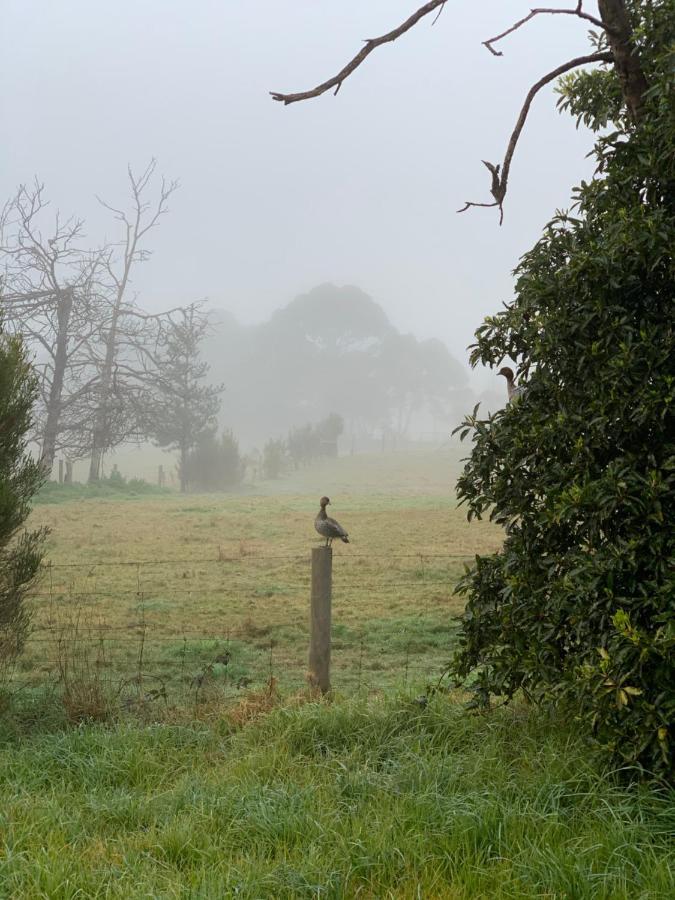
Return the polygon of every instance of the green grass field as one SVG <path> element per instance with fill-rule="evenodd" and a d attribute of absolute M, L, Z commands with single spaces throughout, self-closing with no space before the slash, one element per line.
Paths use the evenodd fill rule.
<path fill-rule="evenodd" d="M 35 592 L 36 629 L 17 675 L 29 681 L 57 674 L 70 647 L 89 647 L 89 658 L 72 660 L 75 667 L 97 666 L 111 683 L 139 676 L 139 658 L 147 694 L 160 692 L 164 704 L 184 703 L 191 684 L 206 670 L 209 690 L 237 696 L 241 681 L 256 687 L 272 675 L 287 689 L 303 686 L 307 667 L 310 550 L 320 542 L 312 526 L 321 493 L 332 495 L 332 511 L 350 531 L 351 543 L 334 547 L 333 662 L 335 688 L 344 692 L 400 687 L 419 678 L 438 677 L 449 656 L 456 615 L 462 608 L 452 589 L 471 555 L 498 547 L 501 532 L 488 524 L 467 522 L 452 500 L 452 480 L 458 464 L 456 450 L 337 459 L 234 495 L 133 494 L 102 496 L 98 488 L 85 500 L 82 487 L 46 490 L 32 519 L 51 528 L 46 572 Z M 135 696 L 137 684 L 128 684 L 121 692 Z"/>
<path fill-rule="evenodd" d="M 482 716 L 466 712 L 461 694 L 443 689 L 420 700 L 427 685 L 436 683 L 452 650 L 458 601 L 452 591 L 465 556 L 498 548 L 502 533 L 487 523 L 468 524 L 452 500 L 458 453 L 449 450 L 339 459 L 233 495 L 181 497 L 171 493 L 89 497 L 82 489 L 46 491 L 34 510 L 32 522 L 51 526 L 47 570 L 36 592 L 35 632 L 10 684 L 12 696 L 0 718 L 0 898 L 522 898 L 661 898 L 675 896 L 675 798 L 648 786 L 629 787 L 602 769 L 572 723 L 517 704 Z M 312 525 L 319 495 L 332 496 L 332 512 L 348 529 L 353 543 L 334 548 L 333 699 L 317 701 L 306 687 L 309 552 L 316 540 Z"/>
<path fill-rule="evenodd" d="M 396 698 L 311 703 L 280 708 L 239 731 L 225 719 L 213 724 L 93 726 L 5 741 L 0 745 L 1 810 L 0 895 L 9 898 L 289 898 L 589 898 L 662 900 L 673 895 L 675 809 L 673 799 L 646 788 L 623 788 L 594 768 L 574 729 L 523 709 L 502 709 L 489 716 L 470 716 L 449 696 L 434 698 L 424 710 L 404 695 Z"/>

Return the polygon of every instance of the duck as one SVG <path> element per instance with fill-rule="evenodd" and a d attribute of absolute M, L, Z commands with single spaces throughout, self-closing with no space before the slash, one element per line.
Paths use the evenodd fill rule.
<path fill-rule="evenodd" d="M 326 539 L 326 547 L 331 546 L 333 539 L 338 538 L 345 543 L 349 543 L 348 534 L 345 530 L 335 519 L 328 516 L 326 510 L 326 506 L 330 504 L 330 500 L 326 495 L 320 498 L 320 509 L 315 519 L 315 528 L 318 533 Z"/>
<path fill-rule="evenodd" d="M 513 370 L 509 367 L 503 367 L 499 370 L 498 374 L 505 377 L 507 386 L 508 402 L 510 403 L 515 399 L 523 395 L 524 391 L 524 386 L 515 384 L 515 378 Z"/>

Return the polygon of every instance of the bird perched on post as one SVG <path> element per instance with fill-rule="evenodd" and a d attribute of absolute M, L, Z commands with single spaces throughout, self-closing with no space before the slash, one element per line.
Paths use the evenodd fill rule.
<path fill-rule="evenodd" d="M 508 399 L 509 402 L 521 396 L 524 392 L 524 387 L 521 385 L 515 385 L 514 374 L 513 370 L 509 367 L 504 367 L 499 370 L 498 374 L 504 376 L 506 380 Z"/>
<path fill-rule="evenodd" d="M 322 537 L 326 538 L 326 546 L 331 546 L 333 539 L 338 538 L 344 542 L 349 544 L 348 534 L 340 524 L 334 519 L 328 516 L 326 511 L 326 507 L 330 502 L 329 497 L 323 496 L 320 500 L 320 509 L 315 519 L 315 529 Z"/>

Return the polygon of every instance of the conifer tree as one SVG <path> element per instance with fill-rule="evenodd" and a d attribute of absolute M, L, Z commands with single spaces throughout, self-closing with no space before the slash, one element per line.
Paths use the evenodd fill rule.
<path fill-rule="evenodd" d="M 205 382 L 209 367 L 201 358 L 200 345 L 209 328 L 208 318 L 200 309 L 197 303 L 179 311 L 179 318 L 170 320 L 164 329 L 160 349 L 156 359 L 156 389 L 151 413 L 155 443 L 166 450 L 177 450 L 179 454 L 179 478 L 182 493 L 187 491 L 189 483 L 189 454 L 206 436 L 215 434 L 222 386 L 210 385 Z"/>
<path fill-rule="evenodd" d="M 30 501 L 46 478 L 46 470 L 27 451 L 27 436 L 32 424 L 33 407 L 37 395 L 38 385 L 20 338 L 4 333 L 0 323 L 0 666 L 6 666 L 21 652 L 29 631 L 30 615 L 26 595 L 37 575 L 43 555 L 44 529 L 25 530 L 25 523 L 30 511 Z"/>

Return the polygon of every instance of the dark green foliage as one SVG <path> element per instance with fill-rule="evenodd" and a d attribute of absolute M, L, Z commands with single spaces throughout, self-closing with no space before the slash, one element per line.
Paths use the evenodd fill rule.
<path fill-rule="evenodd" d="M 507 356 L 516 361 L 525 393 L 496 415 L 481 420 L 476 412 L 464 422 L 464 435 L 471 432 L 474 448 L 459 482 L 459 495 L 473 517 L 487 513 L 507 529 L 503 551 L 479 560 L 460 585 L 468 600 L 461 631 L 462 650 L 453 662 L 457 676 L 477 672 L 476 691 L 483 702 L 492 694 L 511 696 L 520 688 L 537 701 L 564 701 L 616 763 L 673 777 L 675 700 L 675 487 L 673 321 L 675 290 L 675 139 L 674 88 L 665 32 L 674 25 L 664 4 L 651 4 L 638 32 L 650 89 L 646 119 L 636 128 L 620 115 L 614 131 L 597 143 L 598 177 L 578 189 L 575 216 L 558 214 L 517 269 L 516 301 L 480 327 L 471 361 L 497 365 Z M 566 105 L 597 128 L 605 124 L 617 91 L 614 73 L 601 72 L 568 78 L 563 89 Z"/>
<path fill-rule="evenodd" d="M 245 471 L 237 440 L 231 431 L 224 431 L 220 437 L 211 433 L 202 436 L 197 444 L 187 457 L 185 468 L 187 481 L 194 490 L 217 491 L 230 489 L 241 483 Z"/>
<path fill-rule="evenodd" d="M 5 665 L 17 656 L 21 651 L 29 629 L 30 615 L 26 605 L 26 594 L 38 571 L 41 561 L 44 530 L 29 531 L 21 530 L 30 510 L 30 501 L 46 477 L 41 466 L 26 453 L 27 434 L 32 422 L 32 410 L 37 394 L 37 383 L 20 338 L 7 336 L 0 329 L 0 665 Z"/>

